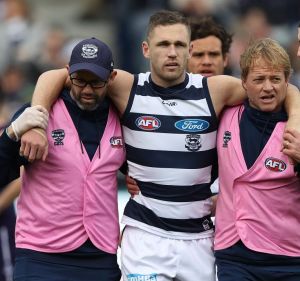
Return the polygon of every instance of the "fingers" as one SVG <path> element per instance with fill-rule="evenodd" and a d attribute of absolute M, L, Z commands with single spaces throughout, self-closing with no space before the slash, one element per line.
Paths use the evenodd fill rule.
<path fill-rule="evenodd" d="M 30 107 L 33 108 L 41 112 L 47 116 L 49 116 L 49 115 L 48 111 L 44 107 L 40 105 L 38 105 Z"/>
<path fill-rule="evenodd" d="M 35 128 L 29 131 L 24 134 L 21 140 L 20 152 L 19 152 L 21 156 L 25 157 L 29 162 L 42 159 L 44 162 L 46 158 L 48 153 L 48 143 L 47 138 L 45 132 L 44 132 L 40 129 Z"/>
<path fill-rule="evenodd" d="M 126 176 L 126 184 L 129 194 L 130 192 L 131 197 L 135 196 L 133 195 L 138 195 L 140 191 L 139 187 L 138 187 L 137 183 L 134 179 L 127 175 Z"/>
<path fill-rule="evenodd" d="M 126 176 L 126 183 L 129 184 L 133 185 L 137 185 L 136 181 L 131 177 L 127 175 Z"/>
<path fill-rule="evenodd" d="M 42 155 L 42 161 L 45 161 L 48 154 L 48 145 L 47 145 Z"/>

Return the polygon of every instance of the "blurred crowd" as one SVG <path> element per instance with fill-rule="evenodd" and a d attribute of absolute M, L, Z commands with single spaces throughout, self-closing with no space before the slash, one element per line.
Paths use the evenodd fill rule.
<path fill-rule="evenodd" d="M 296 59 L 297 37 L 296 30 L 300 20 L 300 0 L 238 0 L 144 0 L 92 0 L 86 1 L 76 0 L 72 2 L 80 5 L 81 13 L 73 18 L 56 22 L 55 18 L 40 19 L 35 13 L 35 7 L 43 5 L 46 1 L 28 0 L 0 0 L 0 128 L 4 126 L 11 116 L 15 109 L 25 102 L 29 101 L 37 79 L 42 72 L 50 69 L 63 67 L 66 63 L 72 47 L 84 36 L 66 28 L 66 26 L 79 26 L 84 23 L 100 25 L 102 20 L 113 26 L 114 34 L 105 34 L 105 39 L 109 35 L 114 46 L 116 66 L 134 73 L 148 70 L 147 62 L 143 57 L 141 50 L 141 43 L 145 36 L 145 32 L 149 17 L 155 10 L 166 9 L 178 10 L 190 16 L 212 15 L 214 19 L 223 25 L 229 33 L 233 33 L 233 43 L 230 51 L 229 64 L 224 73 L 239 77 L 239 59 L 242 52 L 251 40 L 262 37 L 270 37 L 279 41 L 287 50 L 291 57 L 294 71 L 291 82 L 300 87 L 300 61 Z M 65 5 L 63 0 L 60 5 Z M 65 21 L 75 21 L 70 23 Z"/>

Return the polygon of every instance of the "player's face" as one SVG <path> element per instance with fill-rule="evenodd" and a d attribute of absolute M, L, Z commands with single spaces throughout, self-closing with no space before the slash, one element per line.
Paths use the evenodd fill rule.
<path fill-rule="evenodd" d="M 298 45 L 299 43 L 298 48 L 297 55 L 300 59 L 300 26 L 298 29 Z"/>
<path fill-rule="evenodd" d="M 72 84 L 71 89 L 71 95 L 79 107 L 85 110 L 92 110 L 96 109 L 103 100 L 106 94 L 107 90 L 107 82 L 101 80 L 97 76 L 90 72 L 86 71 L 80 71 L 72 74 L 71 77 Z"/>
<path fill-rule="evenodd" d="M 250 70 L 248 75 L 245 81 L 243 81 L 243 85 L 246 90 L 250 105 L 255 108 L 262 111 L 269 112 L 278 112 L 282 108 L 284 100 L 286 95 L 288 83 L 287 79 L 285 77 L 283 69 L 275 69 L 271 67 L 261 58 L 260 61 Z"/>
<path fill-rule="evenodd" d="M 214 36 L 209 36 L 204 38 L 198 39 L 191 42 L 192 49 L 191 53 L 191 57 L 188 61 L 188 72 L 201 74 L 207 77 L 216 75 L 220 75 L 224 73 L 224 69 L 227 65 L 228 60 L 226 55 L 225 58 L 222 53 L 222 43 L 220 39 Z"/>
<path fill-rule="evenodd" d="M 157 84 L 163 87 L 169 87 L 183 82 L 185 75 L 185 70 L 187 65 L 187 61 L 189 57 L 189 45 L 190 41 L 189 39 L 190 35 L 186 26 L 182 24 L 172 24 L 174 25 L 161 26 L 161 25 L 154 28 L 150 34 L 147 42 L 143 42 L 143 50 L 144 56 L 150 60 L 151 72 L 152 80 Z"/>

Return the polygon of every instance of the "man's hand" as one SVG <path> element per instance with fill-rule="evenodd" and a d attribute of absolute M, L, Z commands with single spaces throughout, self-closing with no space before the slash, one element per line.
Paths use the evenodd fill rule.
<path fill-rule="evenodd" d="M 28 130 L 32 128 L 37 127 L 44 129 L 46 129 L 47 128 L 48 120 L 49 115 L 47 110 L 43 107 L 39 105 L 35 106 L 26 108 L 22 114 L 14 121 L 12 122 L 11 126 L 15 136 L 15 139 L 18 141 L 23 134 Z"/>
<path fill-rule="evenodd" d="M 300 134 L 297 130 L 291 129 L 286 129 L 284 134 L 283 137 L 284 141 L 283 142 L 283 147 L 282 152 L 294 160 L 295 162 L 300 163 Z"/>
<path fill-rule="evenodd" d="M 135 180 L 129 176 L 127 174 L 126 177 L 126 184 L 129 194 L 130 192 L 131 197 L 134 197 L 134 195 L 138 195 L 140 191 L 140 190 Z"/>
<path fill-rule="evenodd" d="M 21 138 L 20 155 L 23 156 L 30 162 L 41 159 L 42 159 L 44 162 L 46 158 L 48 153 L 48 142 L 47 138 L 46 133 L 43 129 L 35 128 L 34 128 L 25 133 Z"/>

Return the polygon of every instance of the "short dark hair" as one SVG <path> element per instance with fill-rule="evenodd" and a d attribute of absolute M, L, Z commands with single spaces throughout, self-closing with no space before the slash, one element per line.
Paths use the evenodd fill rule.
<path fill-rule="evenodd" d="M 191 36 L 191 41 L 208 37 L 209 36 L 214 36 L 221 40 L 222 46 L 222 52 L 223 56 L 227 54 L 229 51 L 232 41 L 232 37 L 233 35 L 228 33 L 224 28 L 223 26 L 219 24 L 210 16 L 205 16 L 201 17 L 194 17 L 190 18 Z"/>
<path fill-rule="evenodd" d="M 182 24 L 186 26 L 188 30 L 189 34 L 190 33 L 190 29 L 189 22 L 188 18 L 186 17 L 181 13 L 177 11 L 174 11 L 162 10 L 155 13 L 150 17 L 148 26 L 147 35 L 147 39 L 155 27 L 156 27 L 160 25 L 164 26 L 176 24 Z"/>

